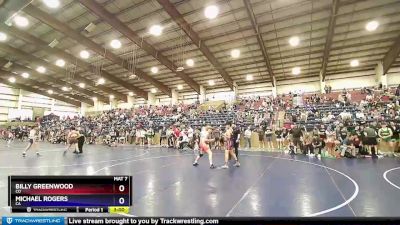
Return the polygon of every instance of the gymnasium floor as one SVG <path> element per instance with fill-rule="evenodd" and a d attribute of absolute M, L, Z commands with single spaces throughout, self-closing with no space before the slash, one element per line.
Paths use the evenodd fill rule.
<path fill-rule="evenodd" d="M 112 148 L 100 145 L 85 146 L 85 154 L 78 156 L 71 153 L 63 155 L 64 145 L 55 145 L 44 143 L 38 143 L 43 155 L 38 158 L 32 150 L 25 159 L 20 156 L 26 143 L 15 141 L 9 149 L 2 140 L 0 146 L 0 215 L 9 215 L 7 204 L 7 175 L 133 175 L 133 206 L 130 213 L 134 216 L 254 216 L 276 217 L 318 216 L 329 217 L 396 217 L 400 216 L 400 160 L 393 158 L 369 159 L 317 159 L 299 155 L 292 158 L 286 154 L 251 151 L 242 151 L 240 158 L 242 166 L 237 168 L 209 170 L 207 158 L 201 159 L 198 168 L 192 167 L 193 153 L 180 153 L 175 150 L 155 148 L 146 149 L 133 146 L 123 146 Z M 217 166 L 222 166 L 223 155 L 218 151 L 214 156 L 214 161 Z M 387 180 L 383 177 L 385 172 Z"/>

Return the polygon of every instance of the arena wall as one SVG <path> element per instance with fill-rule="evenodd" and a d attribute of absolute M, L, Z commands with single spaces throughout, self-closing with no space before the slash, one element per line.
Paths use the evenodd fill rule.
<path fill-rule="evenodd" d="M 40 114 L 44 114 L 52 111 L 52 112 L 61 116 L 77 113 L 79 109 L 69 104 L 40 95 L 22 90 L 21 93 L 20 92 L 20 89 L 13 88 L 9 86 L 0 83 L 0 124 L 7 122 L 10 109 L 18 109 L 19 101 L 21 105 L 21 109 L 29 109 L 33 111 L 33 116 L 37 115 L 44 116 Z M 20 94 L 22 97 L 20 100 Z"/>
<path fill-rule="evenodd" d="M 400 84 L 400 67 L 396 67 L 391 69 L 388 71 L 387 81 L 389 86 L 396 86 Z"/>
<path fill-rule="evenodd" d="M 326 84 L 331 85 L 333 90 L 340 90 L 344 88 L 353 89 L 376 86 L 378 82 L 374 69 L 372 69 L 366 71 L 344 72 L 340 74 L 330 75 L 326 75 Z M 78 113 L 80 109 L 65 103 L 55 100 L 53 105 L 53 100 L 47 97 L 24 91 L 22 91 L 22 95 L 21 108 L 26 109 L 40 108 L 46 111 L 52 111 L 63 115 L 71 113 Z M 296 77 L 296 78 L 291 77 L 285 80 L 277 80 L 277 94 L 286 94 L 290 92 L 305 93 L 316 93 L 320 92 L 320 82 L 319 77 L 303 78 Z M 19 96 L 19 90 L 0 83 L 0 123 L 7 121 L 9 108 L 18 108 Z M 259 82 L 257 83 L 238 86 L 236 94 L 240 97 L 263 96 L 268 96 L 272 95 L 272 86 L 270 82 Z M 223 100 L 232 101 L 236 93 L 227 88 L 215 88 L 206 90 L 206 99 L 211 100 Z M 117 102 L 112 105 L 109 103 L 99 103 L 92 107 L 87 108 L 88 112 L 108 110 L 113 107 L 124 108 L 130 108 L 132 104 Z M 388 70 L 387 82 L 389 86 L 397 86 L 400 82 L 400 67 L 396 67 Z M 178 93 L 178 102 L 182 102 L 187 104 L 195 102 L 199 99 L 196 91 Z M 171 97 L 164 95 L 158 95 L 156 98 L 156 105 L 171 104 Z M 136 98 L 133 102 L 134 108 L 147 103 L 143 98 Z"/>

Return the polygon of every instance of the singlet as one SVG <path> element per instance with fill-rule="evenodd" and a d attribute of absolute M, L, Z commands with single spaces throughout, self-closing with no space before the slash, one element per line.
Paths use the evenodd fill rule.
<path fill-rule="evenodd" d="M 29 133 L 29 139 L 34 139 L 36 134 L 36 131 L 33 129 L 31 129 Z"/>
<path fill-rule="evenodd" d="M 206 130 L 202 130 L 204 131 L 201 131 L 200 136 L 200 142 L 205 142 L 205 140 L 206 140 L 208 136 L 208 132 Z"/>
<path fill-rule="evenodd" d="M 232 148 L 234 141 L 235 143 L 233 132 L 233 130 L 234 129 L 230 128 L 226 130 L 224 136 L 225 141 L 226 149 L 229 150 Z"/>
<path fill-rule="evenodd" d="M 387 128 L 381 128 L 379 131 L 380 135 L 383 137 L 388 137 L 390 134 L 390 128 L 386 127 Z"/>
<path fill-rule="evenodd" d="M 233 130 L 230 128 L 226 130 L 224 136 L 225 140 L 227 141 L 232 139 L 233 135 Z"/>
<path fill-rule="evenodd" d="M 79 134 L 77 131 L 71 131 L 70 138 L 78 138 Z"/>
<path fill-rule="evenodd" d="M 197 143 L 198 142 L 200 141 L 200 134 L 196 133 L 194 133 L 193 136 L 193 141 Z"/>

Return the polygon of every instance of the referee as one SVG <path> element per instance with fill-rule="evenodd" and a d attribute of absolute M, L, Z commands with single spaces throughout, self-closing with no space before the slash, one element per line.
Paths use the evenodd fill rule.
<path fill-rule="evenodd" d="M 75 152 L 78 154 L 82 154 L 83 152 L 83 146 L 85 142 L 85 137 L 83 133 L 82 134 L 82 129 L 78 129 L 80 130 L 79 132 L 79 136 L 77 140 L 78 142 L 78 152 Z"/>
<path fill-rule="evenodd" d="M 237 124 L 232 124 L 233 132 L 233 138 L 232 136 L 233 141 L 233 145 L 235 153 L 236 156 L 239 161 L 238 152 L 240 141 L 240 128 L 235 125 Z"/>

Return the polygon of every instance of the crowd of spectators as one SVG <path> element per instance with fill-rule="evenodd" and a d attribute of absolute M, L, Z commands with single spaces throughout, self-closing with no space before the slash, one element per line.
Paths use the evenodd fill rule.
<path fill-rule="evenodd" d="M 63 118 L 52 115 L 42 118 L 39 131 L 40 139 L 56 144 L 67 142 L 66 138 L 70 128 L 77 128 L 86 138 L 87 144 L 104 144 L 110 146 L 116 146 L 120 144 L 134 144 L 142 146 L 158 145 L 183 149 L 189 147 L 194 134 L 198 133 L 202 126 L 210 125 L 214 128 L 213 135 L 216 141 L 211 146 L 215 149 L 221 149 L 223 145 L 222 133 L 227 122 L 234 122 L 241 130 L 245 148 L 251 148 L 252 138 L 255 134 L 260 149 L 287 151 L 291 153 L 299 153 L 330 157 L 354 157 L 360 155 L 378 155 L 377 141 L 387 142 L 385 148 L 399 149 L 399 105 L 400 85 L 394 91 L 386 90 L 373 90 L 365 88 L 360 91 L 349 91 L 345 89 L 334 96 L 328 87 L 327 94 L 297 95 L 291 93 L 274 97 L 256 97 L 241 99 L 230 105 L 225 104 L 218 108 L 210 107 L 204 110 L 200 110 L 199 104 L 181 104 L 166 106 L 142 106 L 130 109 L 114 109 L 85 117 Z M 22 138 L 30 131 L 28 127 L 18 127 L 11 130 L 15 137 Z M 295 104 L 293 100 L 300 96 L 303 104 Z M 157 132 L 160 136 L 159 144 L 153 141 Z M 360 101 L 352 99 L 358 96 L 362 96 Z M 283 118 L 279 118 L 279 112 L 283 112 Z M 3 137 L 7 136 L 7 131 L 3 131 Z M 389 149 L 378 149 L 385 151 Z"/>
<path fill-rule="evenodd" d="M 305 99 L 305 106 L 298 106 L 286 110 L 286 116 L 283 130 L 290 130 L 291 137 L 288 142 L 288 148 L 294 151 L 299 150 L 303 153 L 312 155 L 314 154 L 330 157 L 354 157 L 362 155 L 366 155 L 379 156 L 379 151 L 387 152 L 391 149 L 398 151 L 400 126 L 399 99 L 400 86 L 392 92 L 389 90 L 377 90 L 363 89 L 360 93 L 354 92 L 352 93 L 363 97 L 359 102 L 351 100 L 354 97 L 351 92 L 345 89 L 339 93 L 336 99 L 325 96 L 316 95 L 312 95 Z M 382 142 L 378 148 L 378 142 Z"/>

